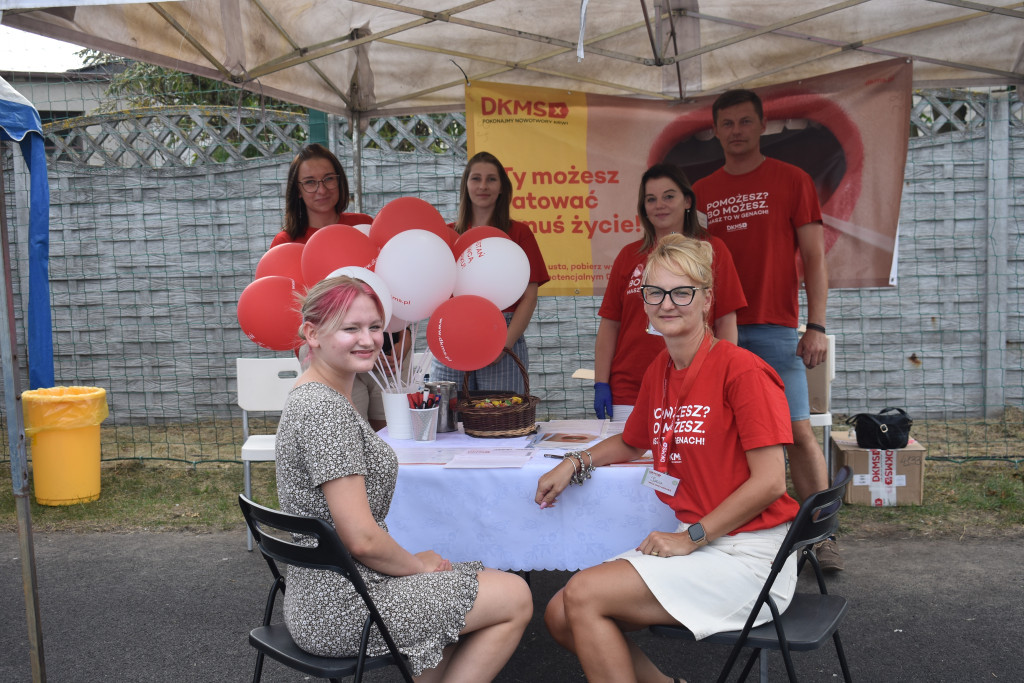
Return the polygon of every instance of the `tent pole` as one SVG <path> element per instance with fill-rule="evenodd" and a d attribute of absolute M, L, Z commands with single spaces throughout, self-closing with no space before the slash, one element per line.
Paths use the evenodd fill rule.
<path fill-rule="evenodd" d="M 17 370 L 15 325 L 11 278 L 10 256 L 3 176 L 0 168 L 0 248 L 2 252 L 3 273 L 0 279 L 0 361 L 2 365 L 5 409 L 12 476 L 12 485 L 16 509 L 23 582 L 30 650 L 32 678 L 34 683 L 44 683 L 46 679 L 42 632 L 38 600 L 38 589 L 32 533 L 27 468 L 27 454 L 25 448 L 22 411 Z"/>
<path fill-rule="evenodd" d="M 352 128 L 351 133 L 351 137 L 353 148 L 354 186 L 356 189 L 356 212 L 364 213 L 362 166 L 361 143 L 362 132 L 361 129 L 361 115 L 359 111 L 353 111 L 349 120 Z"/>

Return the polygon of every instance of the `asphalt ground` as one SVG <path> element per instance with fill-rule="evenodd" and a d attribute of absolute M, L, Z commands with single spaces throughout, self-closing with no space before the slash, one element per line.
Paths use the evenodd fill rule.
<path fill-rule="evenodd" d="M 271 576 L 259 552 L 248 553 L 241 529 L 234 533 L 35 533 L 34 538 L 47 681 L 55 682 L 137 681 L 251 681 L 254 653 L 247 642 L 247 631 L 260 621 Z M 840 629 L 854 681 L 1024 681 L 1024 541 L 1012 540 L 843 539 L 839 542 L 847 569 L 829 578 L 829 591 L 850 598 L 852 608 Z M 543 605 L 567 580 L 568 572 L 532 572 L 530 576 L 535 598 L 535 615 L 517 650 L 497 681 L 507 683 L 585 681 L 576 659 L 553 643 L 542 624 Z M 29 646 L 18 539 L 14 533 L 0 533 L 0 682 L 31 681 Z M 713 680 L 727 653 L 724 647 L 658 639 L 644 632 L 634 637 L 666 673 L 695 682 Z M 816 652 L 794 654 L 801 681 L 843 680 L 830 643 Z M 311 680 L 268 660 L 262 678 L 269 683 Z M 786 680 L 781 658 L 771 654 L 770 680 Z M 372 672 L 364 680 L 375 682 L 401 680 L 389 672 Z M 811 586 L 804 575 L 800 588 Z"/>

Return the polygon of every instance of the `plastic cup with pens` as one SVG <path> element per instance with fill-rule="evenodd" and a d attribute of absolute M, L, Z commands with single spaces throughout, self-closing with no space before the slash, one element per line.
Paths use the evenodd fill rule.
<path fill-rule="evenodd" d="M 419 441 L 432 441 L 436 440 L 438 414 L 440 409 L 438 396 L 430 393 L 428 389 L 420 393 L 408 394 L 412 426 L 413 439 Z"/>
<path fill-rule="evenodd" d="M 437 425 L 437 419 L 440 407 L 436 405 L 432 408 L 410 409 L 412 425 L 413 435 L 414 440 L 421 441 L 432 441 L 436 440 Z"/>

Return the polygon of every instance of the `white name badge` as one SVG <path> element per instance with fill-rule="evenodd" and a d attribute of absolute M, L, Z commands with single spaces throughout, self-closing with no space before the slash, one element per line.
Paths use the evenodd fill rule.
<path fill-rule="evenodd" d="M 679 484 L 680 480 L 665 473 L 656 471 L 650 468 L 646 468 L 641 484 L 647 487 L 663 493 L 670 496 L 674 495 Z"/>

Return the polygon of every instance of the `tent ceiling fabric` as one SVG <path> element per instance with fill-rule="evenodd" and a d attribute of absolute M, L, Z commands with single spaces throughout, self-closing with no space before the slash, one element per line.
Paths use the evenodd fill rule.
<path fill-rule="evenodd" d="M 100 0 L 34 10 L 39 0 L 0 0 L 2 24 L 121 55 L 239 84 L 249 89 L 333 113 L 363 112 L 372 115 L 462 109 L 467 79 L 673 100 L 805 78 L 894 57 L 912 57 L 917 87 L 1017 84 L 1024 82 L 1024 1 L 1001 6 L 963 0 L 777 0 L 767 3 L 726 0 L 521 0 L 411 0 L 403 3 L 374 0 L 187 0 L 179 2 L 106 4 Z M 584 11 L 583 60 L 576 58 Z"/>

